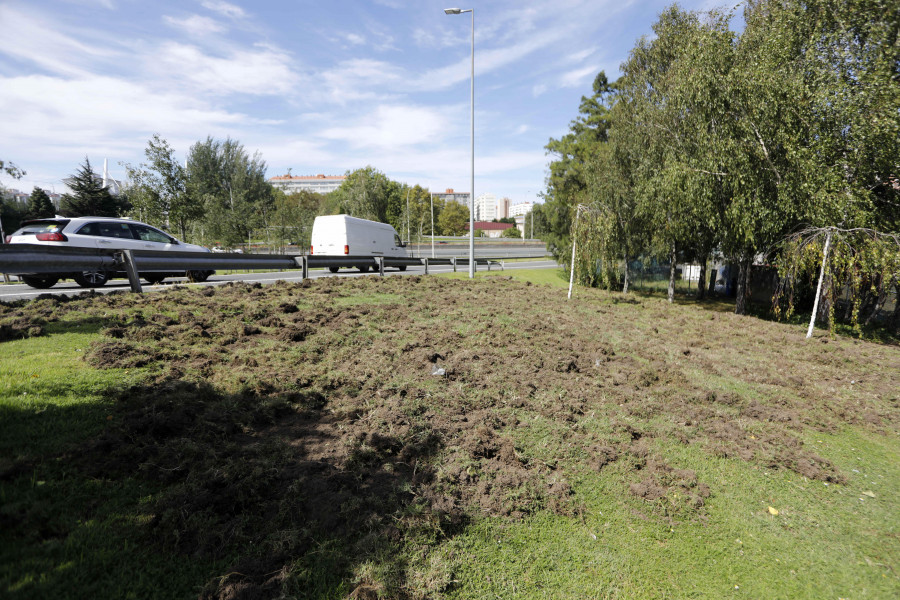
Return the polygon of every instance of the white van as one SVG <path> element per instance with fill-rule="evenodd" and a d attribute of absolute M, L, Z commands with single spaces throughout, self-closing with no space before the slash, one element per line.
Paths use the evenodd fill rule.
<path fill-rule="evenodd" d="M 404 258 L 408 256 L 405 245 L 392 225 L 353 217 L 345 214 L 316 217 L 312 228 L 310 254 L 316 256 L 368 256 L 400 257 Z M 370 264 L 361 264 L 356 267 L 362 271 L 368 270 Z M 337 272 L 340 267 L 328 267 L 333 272 Z M 400 271 L 405 270 L 406 266 L 399 266 Z"/>

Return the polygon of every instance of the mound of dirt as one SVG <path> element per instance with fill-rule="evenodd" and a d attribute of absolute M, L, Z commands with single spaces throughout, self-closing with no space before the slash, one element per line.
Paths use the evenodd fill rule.
<path fill-rule="evenodd" d="M 273 597 L 280 593 L 291 564 L 306 559 L 324 539 L 336 540 L 334 564 L 351 577 L 352 565 L 405 540 L 448 536 L 473 518 L 520 519 L 543 509 L 567 516 L 580 510 L 570 481 L 585 475 L 614 478 L 628 500 L 667 522 L 701 519 L 715 488 L 662 456 L 665 443 L 691 444 L 710 453 L 829 482 L 845 481 L 832 462 L 803 446 L 805 432 L 851 423 L 864 427 L 897 429 L 900 362 L 897 350 L 836 340 L 826 346 L 806 344 L 786 326 L 714 314 L 715 336 L 708 335 L 711 319 L 701 309 L 587 290 L 573 303 L 557 290 L 498 277 L 473 282 L 437 278 L 366 277 L 340 280 L 331 278 L 269 286 L 231 284 L 215 288 L 182 288 L 147 296 L 122 295 L 35 306 L 59 318 L 103 319 L 108 325 L 84 356 L 96 368 L 147 368 L 147 383 L 121 393 L 107 432 L 71 456 L 84 472 L 96 477 L 142 476 L 164 487 L 155 502 L 147 539 L 170 552 L 217 558 L 239 555 L 242 559 L 204 589 L 203 598 Z M 847 373 L 865 373 L 874 359 L 884 368 L 866 375 L 865 384 L 840 385 L 834 361 Z M 37 323 L 29 308 L 0 309 L 0 323 Z M 403 589 L 374 590 L 365 582 L 356 582 L 357 597 L 375 594 L 403 597 Z"/>

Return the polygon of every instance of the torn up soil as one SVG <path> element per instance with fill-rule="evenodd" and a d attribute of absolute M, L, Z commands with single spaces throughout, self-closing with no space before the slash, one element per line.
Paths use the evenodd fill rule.
<path fill-rule="evenodd" d="M 665 461 L 661 448 L 670 443 L 693 445 L 710 454 L 839 484 L 846 476 L 802 443 L 804 433 L 852 424 L 878 431 L 895 431 L 900 421 L 900 353 L 893 347 L 835 339 L 804 342 L 800 329 L 646 298 L 623 303 L 605 292 L 586 290 L 572 303 L 558 290 L 497 277 L 474 281 L 411 277 L 365 277 L 260 285 L 230 284 L 216 288 L 182 288 L 159 294 L 108 296 L 65 302 L 46 299 L 0 311 L 0 340 L 39 334 L 36 328 L 74 315 L 107 323 L 84 357 L 93 368 L 146 368 L 147 383 L 118 394 L 118 408 L 104 434 L 66 457 L 86 475 L 100 478 L 141 477 L 162 486 L 147 526 L 147 543 L 189 557 L 237 557 L 233 567 L 207 582 L 202 598 L 270 598 L 305 584 L 303 566 L 322 557 L 323 540 L 336 540 L 331 565 L 338 579 L 359 597 L 380 593 L 396 597 L 416 597 L 399 576 L 394 588 L 380 591 L 352 578 L 353 567 L 388 548 L 446 538 L 474 518 L 520 519 L 543 509 L 570 516 L 581 510 L 569 482 L 578 474 L 615 472 L 624 494 L 667 522 L 704 519 L 704 507 L 717 490 L 693 471 Z"/>

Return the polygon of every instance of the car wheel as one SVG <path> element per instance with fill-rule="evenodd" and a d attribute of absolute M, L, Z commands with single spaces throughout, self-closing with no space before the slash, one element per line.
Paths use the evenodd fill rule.
<path fill-rule="evenodd" d="M 165 277 L 161 276 L 149 275 L 145 275 L 144 278 L 150 285 L 156 285 L 164 281 Z"/>
<path fill-rule="evenodd" d="M 21 276 L 21 280 L 28 286 L 38 289 L 49 289 L 59 281 L 59 277 L 47 276 Z"/>
<path fill-rule="evenodd" d="M 328 267 L 329 271 L 333 273 L 337 273 L 339 269 L 339 267 Z"/>
<path fill-rule="evenodd" d="M 199 283 L 205 282 L 208 278 L 210 274 L 208 271 L 192 270 L 194 271 L 187 271 L 186 275 L 190 282 Z"/>
<path fill-rule="evenodd" d="M 402 265 L 398 266 L 399 271 L 406 271 L 407 267 L 406 265 Z"/>
<path fill-rule="evenodd" d="M 105 285 L 109 278 L 108 272 L 100 270 L 87 270 L 73 276 L 75 281 L 79 286 L 86 288 L 92 288 L 101 287 Z"/>

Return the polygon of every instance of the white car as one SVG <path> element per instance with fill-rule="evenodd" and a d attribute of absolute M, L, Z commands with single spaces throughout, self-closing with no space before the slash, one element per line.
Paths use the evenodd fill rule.
<path fill-rule="evenodd" d="M 4 241 L 9 244 L 24 243 L 67 247 L 194 252 L 210 252 L 206 247 L 182 242 L 168 234 L 147 224 L 127 219 L 99 217 L 78 217 L 70 218 L 56 217 L 27 221 Z M 113 276 L 125 276 L 124 272 L 94 271 L 84 271 L 69 273 L 26 273 L 16 274 L 29 286 L 40 289 L 50 288 L 63 278 L 71 278 L 82 287 L 101 287 Z M 139 272 L 140 276 L 152 284 L 160 283 L 165 277 L 186 276 L 193 281 L 204 281 L 215 271 L 201 270 L 197 271 L 159 271 Z"/>

